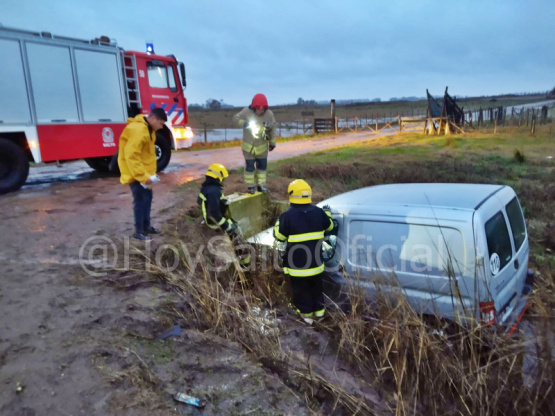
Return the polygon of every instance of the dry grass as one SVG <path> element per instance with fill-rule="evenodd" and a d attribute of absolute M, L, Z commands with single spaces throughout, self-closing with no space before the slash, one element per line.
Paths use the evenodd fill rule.
<path fill-rule="evenodd" d="M 173 257 L 169 255 L 151 263 L 150 273 L 137 273 L 123 284 L 157 284 L 178 294 L 182 302 L 169 305 L 165 313 L 179 319 L 185 327 L 193 326 L 238 343 L 267 369 L 278 376 L 284 384 L 304 398 L 314 414 L 347 415 L 357 414 L 430 415 L 550 415 L 555 407 L 553 394 L 555 363 L 553 359 L 555 290 L 553 251 L 554 226 L 550 223 L 555 207 L 554 169 L 530 140 L 524 148 L 515 145 L 506 137 L 458 137 L 446 143 L 443 138 L 389 138 L 387 144 L 375 143 L 368 147 L 347 148 L 303 158 L 303 164 L 294 159 L 277 163 L 271 170 L 271 180 L 287 183 L 291 178 L 304 177 L 312 183 L 318 199 L 363 186 L 395 182 L 448 182 L 507 183 L 515 188 L 526 211 L 531 245 L 531 265 L 537 272 L 536 289 L 531 298 L 525 331 L 510 338 L 490 328 L 462 328 L 416 315 L 403 300 L 392 303 L 383 298 L 368 300 L 362 289 L 350 288 L 345 294 L 350 308 L 344 310 L 338 307 L 312 329 L 308 329 L 291 313 L 288 283 L 272 266 L 273 252 L 257 252 L 256 272 L 242 272 L 236 263 L 219 271 L 212 270 L 223 261 L 222 252 L 233 258 L 230 245 L 222 240 L 216 256 L 204 250 L 206 242 L 216 235 L 200 225 L 193 211 L 185 209 L 177 214 L 165 243 L 176 245 L 186 240 L 189 253 L 179 252 L 179 267 L 170 271 L 164 264 L 173 264 Z M 138 360 L 133 368 L 148 384 L 149 374 Z M 195 263 L 192 255 L 200 250 L 205 261 Z M 537 142 L 538 147 L 549 145 L 552 137 Z M 521 149 L 517 158 L 514 147 Z"/>

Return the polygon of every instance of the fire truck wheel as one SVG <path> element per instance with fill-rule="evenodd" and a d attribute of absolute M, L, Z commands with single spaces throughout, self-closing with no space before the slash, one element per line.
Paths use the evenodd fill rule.
<path fill-rule="evenodd" d="M 110 165 L 111 157 L 96 157 L 94 158 L 86 158 L 85 161 L 90 167 L 100 172 L 110 172 L 109 165 Z"/>
<path fill-rule="evenodd" d="M 29 170 L 29 161 L 23 149 L 13 142 L 6 139 L 0 139 L 0 194 L 2 194 L 19 189 L 25 182 L 28 176 Z"/>
<path fill-rule="evenodd" d="M 165 135 L 161 133 L 157 132 L 157 138 L 155 144 L 155 148 L 157 160 L 157 171 L 161 171 L 165 169 L 169 163 L 171 156 L 171 146 L 169 141 Z"/>

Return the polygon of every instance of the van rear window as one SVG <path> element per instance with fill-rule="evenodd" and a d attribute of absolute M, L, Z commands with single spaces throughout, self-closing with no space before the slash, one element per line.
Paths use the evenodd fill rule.
<path fill-rule="evenodd" d="M 491 261 L 492 256 L 499 256 L 499 270 L 503 269 L 506 264 L 512 259 L 512 250 L 507 225 L 502 212 L 499 212 L 490 219 L 485 224 L 486 235 L 490 260 Z"/>
<path fill-rule="evenodd" d="M 524 241 L 526 236 L 525 224 L 521 208 L 518 201 L 516 197 L 515 197 L 506 205 L 506 209 L 513 236 L 516 252 L 520 248 Z"/>

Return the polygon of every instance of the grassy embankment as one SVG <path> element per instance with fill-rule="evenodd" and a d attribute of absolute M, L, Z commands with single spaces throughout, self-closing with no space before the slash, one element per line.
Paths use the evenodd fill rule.
<path fill-rule="evenodd" d="M 408 182 L 456 182 L 509 184 L 516 190 L 524 209 L 531 243 L 530 265 L 538 274 L 527 317 L 529 331 L 506 340 L 503 334 L 472 327 L 444 338 L 434 335 L 429 326 L 442 330 L 441 323 L 425 323 L 404 304 L 393 306 L 382 300 L 370 304 L 363 293 L 354 290 L 348 293 L 353 312 L 333 311 L 313 329 L 324 341 L 315 354 L 321 358 L 319 367 L 311 356 L 310 345 L 291 344 L 291 328 L 282 323 L 294 321 L 288 309 L 289 298 L 287 281 L 262 256 L 258 256 L 254 271 L 244 273 L 234 267 L 217 272 L 211 270 L 221 259 L 206 252 L 204 263 L 195 265 L 191 258 L 181 253 L 181 267 L 172 271 L 154 267 L 150 278 L 180 293 L 187 307 L 173 305 L 168 308 L 168 323 L 178 321 L 186 327 L 192 325 L 238 343 L 266 368 L 279 376 L 283 384 L 298 393 L 312 411 L 338 415 L 349 414 L 443 415 L 448 414 L 474 415 L 551 414 L 555 401 L 553 394 L 555 367 L 549 342 L 554 340 L 555 273 L 553 217 L 555 210 L 555 174 L 554 165 L 555 139 L 550 127 L 542 126 L 533 138 L 523 129 L 507 129 L 494 134 L 486 132 L 444 137 L 411 134 L 388 137 L 275 163 L 269 167 L 269 182 L 277 198 L 286 199 L 285 188 L 292 179 L 305 178 L 313 187 L 316 201 L 351 189 L 383 183 Z M 188 242 L 192 254 L 209 236 L 199 223 L 197 211 L 185 208 L 175 220 L 171 238 Z M 352 377 L 350 386 L 333 374 L 341 369 Z M 537 367 L 531 368 L 527 359 L 532 353 Z M 191 184 L 184 192 L 190 192 L 199 185 Z M 335 369 L 325 372 L 325 365 L 330 365 Z"/>

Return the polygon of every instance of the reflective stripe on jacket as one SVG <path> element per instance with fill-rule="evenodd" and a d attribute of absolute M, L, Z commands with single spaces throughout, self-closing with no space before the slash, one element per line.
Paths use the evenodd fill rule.
<path fill-rule="evenodd" d="M 254 110 L 246 107 L 233 117 L 233 122 L 243 128 L 243 138 L 242 149 L 246 154 L 260 158 L 267 157 L 268 149 L 269 144 L 276 146 L 276 122 L 272 111 L 267 109 L 262 116 L 257 116 Z M 247 122 L 251 128 L 246 128 Z"/>
<path fill-rule="evenodd" d="M 331 231 L 334 226 L 330 213 L 326 212 L 320 208 L 311 204 L 291 204 L 290 208 L 280 216 L 274 227 L 274 236 L 277 240 L 287 242 L 284 263 L 284 273 L 297 277 L 304 277 L 317 275 L 324 271 L 324 266 L 321 255 L 321 249 L 325 231 Z"/>
<path fill-rule="evenodd" d="M 226 206 L 224 202 L 225 197 L 222 190 L 222 186 L 219 179 L 208 177 L 207 176 L 205 182 L 201 185 L 201 189 L 197 199 L 197 202 L 201 208 L 204 221 L 207 226 L 213 229 L 219 229 L 225 224 L 227 219 L 225 216 Z"/>
<path fill-rule="evenodd" d="M 150 129 L 145 116 L 140 114 L 127 120 L 127 124 L 122 133 L 119 139 L 119 144 L 118 163 L 121 175 L 120 180 L 121 184 L 128 184 L 137 181 L 144 184 L 157 171 L 156 160 L 155 145 L 156 135 L 154 131 Z"/>

